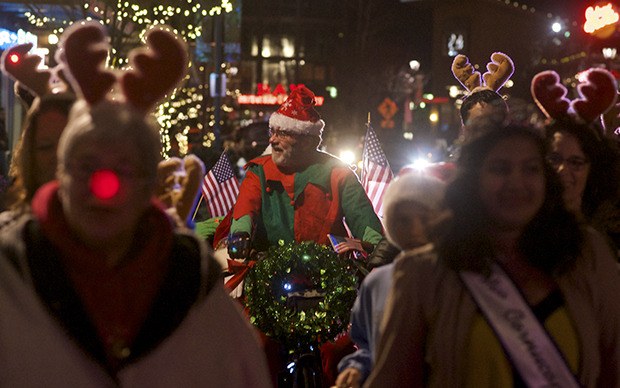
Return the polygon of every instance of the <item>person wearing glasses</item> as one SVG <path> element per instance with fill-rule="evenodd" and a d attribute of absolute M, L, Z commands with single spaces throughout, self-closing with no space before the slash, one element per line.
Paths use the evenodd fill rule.
<path fill-rule="evenodd" d="M 546 133 L 550 148 L 550 152 L 547 158 L 559 175 L 564 189 L 563 198 L 567 208 L 575 214 L 580 220 L 591 223 L 594 227 L 608 236 L 617 249 L 620 245 L 620 213 L 617 208 L 617 202 L 619 186 L 620 162 L 620 156 L 617 146 L 613 140 L 605 136 L 602 131 L 591 125 L 578 123 L 569 118 L 554 121 L 546 126 Z"/>
<path fill-rule="evenodd" d="M 325 123 L 314 108 L 314 93 L 302 85 L 294 90 L 278 110 L 269 119 L 269 143 L 272 149 L 271 154 L 252 159 L 246 167 L 246 176 L 240 187 L 240 192 L 234 207 L 229 239 L 228 252 L 231 258 L 247 258 L 250 247 L 261 252 L 282 241 L 312 241 L 329 246 L 328 234 L 347 236 L 343 220 L 344 216 L 352 236 L 361 241 L 358 248 L 370 251 L 383 237 L 381 224 L 361 184 L 349 166 L 333 156 L 318 149 Z"/>
<path fill-rule="evenodd" d="M 246 174 L 233 210 L 227 248 L 230 259 L 248 259 L 251 250 L 261 252 L 282 242 L 299 242 L 310 241 L 330 246 L 328 235 L 347 236 L 344 219 L 354 239 L 349 239 L 340 253 L 354 250 L 370 252 L 383 238 L 382 225 L 357 177 L 348 164 L 329 154 L 318 150 L 325 123 L 314 108 L 315 98 L 313 92 L 302 85 L 293 91 L 277 111 L 271 115 L 269 122 L 269 142 L 272 153 L 251 160 L 246 167 Z M 338 375 L 337 363 L 345 354 L 354 350 L 349 339 L 339 342 L 326 344 L 322 348 L 324 379 L 327 386 L 332 385 Z M 277 356 L 268 354 L 273 376 L 277 375 L 281 362 L 276 360 Z"/>

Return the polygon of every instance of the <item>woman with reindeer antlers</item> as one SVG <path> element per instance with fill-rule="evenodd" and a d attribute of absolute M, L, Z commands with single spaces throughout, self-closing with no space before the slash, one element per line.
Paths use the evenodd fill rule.
<path fill-rule="evenodd" d="M 620 153 L 616 141 L 609 136 L 597 122 L 601 115 L 614 107 L 617 94 L 617 85 L 614 76 L 605 69 L 592 69 L 582 74 L 581 81 L 577 89 L 579 97 L 571 101 L 567 96 L 568 90 L 560 83 L 558 74 L 553 71 L 544 71 L 536 75 L 532 80 L 531 89 L 534 100 L 549 120 L 545 130 L 551 148 L 548 159 L 560 176 L 564 189 L 563 197 L 566 205 L 580 220 L 590 223 L 597 229 L 609 237 L 617 252 L 620 247 L 620 209 L 617 208 L 620 185 Z"/>
<path fill-rule="evenodd" d="M 392 290 L 387 302 L 376 351 L 375 366 L 365 387 L 620 387 L 620 307 L 614 297 L 620 293 L 620 278 L 615 258 L 601 235 L 581 226 L 565 207 L 562 198 L 562 186 L 556 173 L 546 161 L 547 143 L 537 130 L 516 126 L 497 126 L 465 144 L 457 164 L 457 175 L 447 186 L 444 203 L 453 216 L 442 225 L 433 249 L 425 253 L 405 252 L 395 261 Z"/>
<path fill-rule="evenodd" d="M 151 29 L 146 36 L 147 48 L 135 50 L 130 57 L 131 70 L 118 76 L 102 67 L 108 48 L 104 27 L 96 22 L 85 22 L 67 29 L 61 40 L 62 59 L 70 71 L 70 79 L 79 97 L 72 109 L 58 148 L 58 181 L 42 185 L 33 198 L 31 215 L 27 214 L 3 230 L 0 239 L 0 386 L 34 387 L 38 386 L 71 387 L 115 386 L 130 387 L 212 386 L 223 387 L 269 387 L 270 383 L 263 354 L 252 328 L 240 310 L 223 289 L 221 271 L 205 244 L 194 236 L 177 229 L 154 197 L 161 146 L 156 124 L 147 114 L 161 98 L 183 78 L 188 65 L 186 48 L 181 39 L 163 27 Z M 107 96 L 118 80 L 120 92 L 113 100 Z"/>
<path fill-rule="evenodd" d="M 29 210 L 31 200 L 36 190 L 45 183 L 54 179 L 57 165 L 56 150 L 59 138 L 66 125 L 70 109 L 76 98 L 73 92 L 67 89 L 64 82 L 51 82 L 54 72 L 62 71 L 57 68 L 53 71 L 47 70 L 37 70 L 41 57 L 28 54 L 32 47 L 31 43 L 14 46 L 8 49 L 3 53 L 0 63 L 3 72 L 16 81 L 16 90 L 26 90 L 33 98 L 32 102 L 24 101 L 24 106 L 28 107 L 19 141 L 14 149 L 9 172 L 12 183 L 7 192 L 4 205 L 11 210 L 0 215 L 0 225 L 8 224 L 24 212 Z M 10 59 L 17 56 L 17 62 Z"/>

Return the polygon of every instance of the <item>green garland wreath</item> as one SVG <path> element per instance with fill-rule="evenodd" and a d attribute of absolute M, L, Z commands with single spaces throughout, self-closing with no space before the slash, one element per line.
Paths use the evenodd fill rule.
<path fill-rule="evenodd" d="M 271 247 L 265 259 L 259 260 L 247 276 L 245 284 L 246 306 L 249 310 L 251 322 L 268 336 L 280 341 L 291 351 L 332 340 L 347 329 L 351 309 L 355 300 L 357 280 L 355 273 L 356 267 L 351 261 L 338 256 L 332 249 L 313 242 L 287 243 L 282 242 L 279 246 Z M 309 290 L 318 290 L 323 295 L 313 308 L 296 309 L 287 304 L 291 299 L 287 296 L 291 292 Z"/>

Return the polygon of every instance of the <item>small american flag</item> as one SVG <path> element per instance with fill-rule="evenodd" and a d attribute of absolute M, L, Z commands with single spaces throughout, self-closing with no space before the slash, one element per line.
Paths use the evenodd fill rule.
<path fill-rule="evenodd" d="M 225 152 L 223 152 L 217 162 L 205 176 L 202 183 L 202 192 L 211 217 L 225 216 L 233 206 L 239 193 L 239 183 L 234 173 L 230 162 Z"/>
<path fill-rule="evenodd" d="M 381 219 L 383 215 L 383 198 L 385 191 L 393 176 L 390 166 L 385 154 L 382 149 L 376 134 L 369 122 L 365 138 L 362 159 L 362 165 L 361 182 L 372 204 L 375 211 Z"/>

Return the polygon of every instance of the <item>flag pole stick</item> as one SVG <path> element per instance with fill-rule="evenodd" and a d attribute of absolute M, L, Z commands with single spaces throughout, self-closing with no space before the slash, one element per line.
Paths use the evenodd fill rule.
<path fill-rule="evenodd" d="M 200 206 L 203 198 L 203 196 L 201 193 L 199 201 L 195 208 L 192 218 L 192 222 L 193 222 Z"/>
<path fill-rule="evenodd" d="M 367 124 L 369 125 L 371 121 L 371 115 L 369 111 L 368 113 L 367 120 Z"/>

